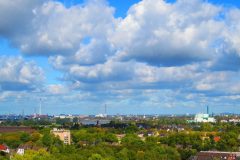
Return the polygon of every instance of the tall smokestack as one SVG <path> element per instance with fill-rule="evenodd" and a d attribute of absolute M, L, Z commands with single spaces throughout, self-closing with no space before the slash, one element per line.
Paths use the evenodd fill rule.
<path fill-rule="evenodd" d="M 40 102 L 39 111 L 39 115 L 42 115 L 42 99 L 40 97 Z"/>
<path fill-rule="evenodd" d="M 107 115 L 107 105 L 105 103 L 105 107 L 104 110 L 105 108 L 104 112 L 106 113 L 103 114 Z"/>
<path fill-rule="evenodd" d="M 207 114 L 209 114 L 209 106 L 207 106 Z"/>

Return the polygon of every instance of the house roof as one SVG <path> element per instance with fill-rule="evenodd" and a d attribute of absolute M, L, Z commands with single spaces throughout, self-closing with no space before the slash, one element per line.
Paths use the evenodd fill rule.
<path fill-rule="evenodd" d="M 2 151 L 3 150 L 7 150 L 8 148 L 8 147 L 2 144 L 0 144 L 0 150 Z"/>
<path fill-rule="evenodd" d="M 221 138 L 219 136 L 215 136 L 217 137 L 214 137 L 214 141 L 217 142 L 219 142 Z"/>

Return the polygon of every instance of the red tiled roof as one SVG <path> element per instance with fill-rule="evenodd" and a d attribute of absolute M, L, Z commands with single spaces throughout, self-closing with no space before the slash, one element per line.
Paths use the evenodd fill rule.
<path fill-rule="evenodd" d="M 221 138 L 218 136 L 216 137 L 214 137 L 214 141 L 217 142 L 219 142 Z"/>
<path fill-rule="evenodd" d="M 0 145 L 0 149 L 1 151 L 6 150 L 7 150 L 7 147 L 4 145 Z"/>

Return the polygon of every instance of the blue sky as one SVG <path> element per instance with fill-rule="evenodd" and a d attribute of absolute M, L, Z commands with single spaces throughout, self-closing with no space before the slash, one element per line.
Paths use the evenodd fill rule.
<path fill-rule="evenodd" d="M 62 113 L 77 114 L 97 114 L 103 112 L 104 105 L 107 104 L 109 114 L 180 114 L 205 112 L 205 106 L 209 105 L 212 112 L 218 113 L 223 112 L 233 112 L 240 113 L 239 105 L 240 99 L 240 46 L 240 24 L 239 20 L 240 14 L 240 2 L 233 0 L 224 1 L 208 0 L 177 1 L 151 0 L 131 0 L 127 1 L 113 0 L 73 0 L 69 1 L 63 0 L 59 1 L 47 0 L 21 0 L 16 3 L 0 0 L 0 114 L 24 112 L 30 114 L 39 108 L 39 99 L 43 98 L 43 114 L 58 114 Z"/>

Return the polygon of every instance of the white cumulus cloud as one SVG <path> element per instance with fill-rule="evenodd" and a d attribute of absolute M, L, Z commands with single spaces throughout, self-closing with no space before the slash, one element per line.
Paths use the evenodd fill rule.
<path fill-rule="evenodd" d="M 33 62 L 27 62 L 22 59 L 24 58 L 18 57 L 12 57 L 0 56 L 0 82 L 0 86 L 2 90 L 31 90 L 35 89 L 39 87 L 40 89 L 41 84 L 44 80 L 45 79 L 43 70 L 39 67 Z"/>

